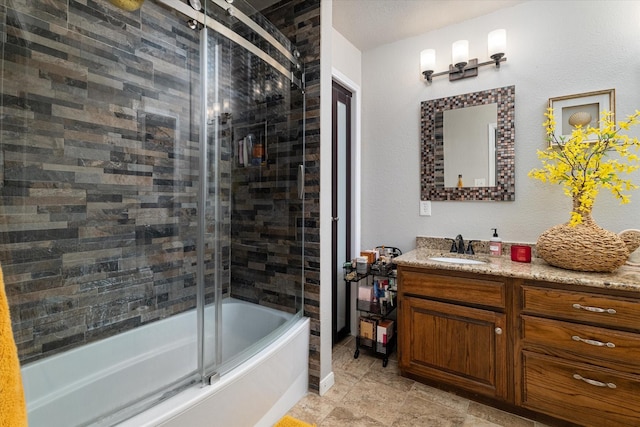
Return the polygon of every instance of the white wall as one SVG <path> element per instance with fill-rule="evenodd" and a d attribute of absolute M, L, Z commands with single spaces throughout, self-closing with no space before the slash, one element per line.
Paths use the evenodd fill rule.
<path fill-rule="evenodd" d="M 361 127 L 362 93 L 362 53 L 340 33 L 333 28 L 332 39 L 332 79 L 352 92 L 351 107 L 351 150 L 352 154 L 351 163 L 352 177 L 361 177 L 361 141 L 362 131 Z M 361 232 L 361 188 L 358 181 L 352 179 L 351 187 L 352 237 L 351 254 L 360 254 Z M 352 323 L 356 321 L 352 318 Z"/>
<path fill-rule="evenodd" d="M 334 78 L 337 74 L 337 80 L 344 79 L 349 80 L 343 84 L 360 87 L 362 84 L 362 55 L 360 51 L 340 33 L 333 28 L 332 37 L 332 65 L 334 72 Z"/>
<path fill-rule="evenodd" d="M 466 238 L 489 240 L 490 228 L 497 227 L 500 235 L 506 241 L 535 242 L 540 233 L 553 225 L 568 221 L 572 201 L 562 193 L 561 186 L 540 183 L 527 177 L 528 170 L 541 165 L 535 151 L 545 147 L 543 115 L 549 98 L 598 90 L 615 88 L 617 119 L 623 118 L 640 108 L 640 1 L 538 1 L 534 0 L 453 26 L 363 52 L 362 83 L 363 96 L 362 191 L 362 245 L 366 248 L 382 244 L 397 246 L 406 251 L 414 249 L 416 235 L 452 237 L 460 233 Z M 432 202 L 432 217 L 419 217 L 418 212 L 420 193 L 420 154 L 419 127 L 421 101 L 489 89 L 515 84 L 516 102 L 516 202 Z M 488 66 L 480 69 L 478 77 L 450 83 L 446 76 L 436 77 L 429 87 L 420 79 L 419 54 L 424 48 L 435 48 L 437 52 L 436 72 L 448 69 L 451 43 L 459 39 L 469 39 L 470 57 L 487 60 L 486 33 L 497 28 L 507 28 L 507 59 L 499 72 Z M 595 220 L 606 229 L 618 232 L 627 228 L 640 228 L 640 190 L 633 191 L 630 204 L 622 205 L 604 189 L 597 198 L 593 214 Z M 640 185 L 640 170 L 633 175 L 634 182 Z M 633 127 L 631 135 L 640 135 L 640 130 Z"/>
<path fill-rule="evenodd" d="M 320 257 L 321 261 L 320 272 L 320 375 L 319 394 L 323 395 L 334 384 L 334 376 L 332 370 L 331 350 L 332 346 L 332 280 L 331 257 L 332 250 L 331 243 L 331 192 L 320 191 Z M 330 61 L 320 61 L 320 86 L 321 90 L 320 115 L 320 128 L 329 130 L 320 132 L 320 158 L 329 160 L 321 162 L 320 169 L 320 189 L 331 188 L 331 166 L 332 134 L 330 130 L 332 126 L 331 106 L 331 82 L 332 66 Z M 320 50 L 321 58 L 332 58 L 332 0 L 325 0 L 320 2 L 320 17 L 321 21 Z"/>

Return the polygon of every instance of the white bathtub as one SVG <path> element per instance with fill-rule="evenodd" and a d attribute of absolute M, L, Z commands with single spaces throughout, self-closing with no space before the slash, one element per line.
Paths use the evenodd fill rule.
<path fill-rule="evenodd" d="M 25 366 L 22 371 L 30 427 L 68 427 L 92 424 L 109 426 L 115 422 L 100 415 L 125 407 L 140 396 L 164 388 L 169 379 L 173 380 L 196 370 L 195 311 L 191 311 L 138 328 Z M 230 426 L 270 426 L 306 393 L 308 386 L 308 362 L 309 320 L 268 308 L 226 298 L 223 302 L 222 355 L 223 363 L 228 362 L 251 345 L 277 329 L 277 339 L 257 354 L 223 375 L 211 386 L 194 385 L 120 424 L 124 427 L 213 425 Z M 206 317 L 213 315 L 213 308 L 207 308 Z M 207 420 L 215 420 L 215 424 L 202 424 Z"/>

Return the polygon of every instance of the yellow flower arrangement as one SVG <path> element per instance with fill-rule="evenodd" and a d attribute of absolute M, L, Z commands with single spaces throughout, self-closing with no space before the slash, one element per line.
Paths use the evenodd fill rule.
<path fill-rule="evenodd" d="M 585 217 L 589 217 L 596 197 L 601 187 L 609 189 L 622 205 L 630 201 L 627 191 L 638 188 L 630 179 L 623 179 L 618 175 L 623 173 L 628 174 L 640 168 L 640 159 L 637 154 L 640 147 L 640 143 L 637 137 L 631 137 L 621 132 L 629 130 L 632 126 L 640 124 L 640 111 L 636 110 L 635 114 L 628 116 L 626 120 L 617 122 L 613 121 L 613 112 L 601 111 L 600 127 L 576 126 L 569 138 L 557 138 L 554 132 L 556 125 L 552 107 L 545 112 L 546 121 L 542 124 L 546 129 L 547 139 L 550 143 L 548 149 L 536 151 L 544 166 L 529 171 L 529 177 L 546 182 L 563 185 L 564 193 L 573 198 L 573 208 L 569 225 L 574 226 L 582 223 Z M 616 152 L 616 157 L 608 156 Z"/>

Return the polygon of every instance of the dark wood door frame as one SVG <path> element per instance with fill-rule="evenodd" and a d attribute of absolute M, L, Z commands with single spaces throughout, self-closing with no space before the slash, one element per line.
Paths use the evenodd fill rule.
<path fill-rule="evenodd" d="M 345 261 L 351 259 L 351 231 L 352 227 L 351 214 L 351 108 L 352 92 L 334 81 L 332 85 L 332 342 L 335 343 L 350 334 L 350 323 L 351 301 L 350 287 L 343 283 L 338 283 L 338 270 Z M 346 218 L 338 218 L 338 209 L 339 205 L 338 194 L 339 177 L 338 160 L 340 155 L 344 155 L 346 166 L 345 188 Z M 346 142 L 345 153 L 340 153 L 338 144 L 337 109 L 338 103 L 346 104 Z M 338 221 L 345 221 L 346 227 L 345 245 L 347 259 L 337 260 L 337 245 L 341 236 L 338 235 Z M 338 313 L 338 293 L 340 285 L 345 287 L 345 326 L 338 331 L 337 327 Z"/>

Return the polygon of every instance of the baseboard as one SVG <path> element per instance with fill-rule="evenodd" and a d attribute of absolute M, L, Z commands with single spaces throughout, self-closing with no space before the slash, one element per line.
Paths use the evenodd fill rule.
<path fill-rule="evenodd" d="M 319 395 L 322 396 L 335 384 L 335 377 L 333 372 L 332 370 L 325 378 L 320 381 L 319 388 Z"/>

